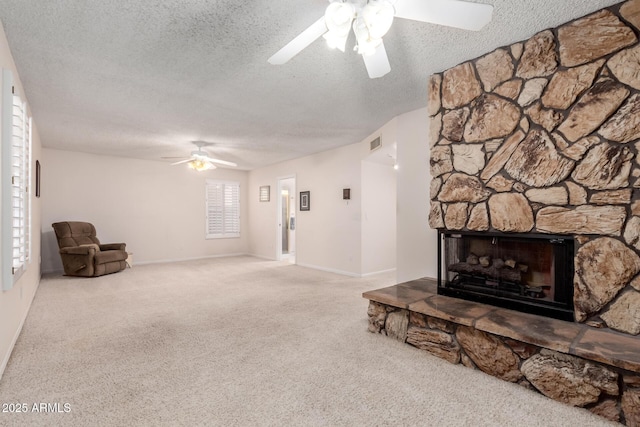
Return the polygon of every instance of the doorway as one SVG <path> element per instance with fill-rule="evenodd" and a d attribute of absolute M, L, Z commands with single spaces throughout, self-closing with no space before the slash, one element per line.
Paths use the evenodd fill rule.
<path fill-rule="evenodd" d="M 288 260 L 290 263 L 295 264 L 296 245 L 296 199 L 295 176 L 286 176 L 278 179 L 278 187 L 276 196 L 278 201 L 277 206 L 278 230 L 276 247 L 278 260 Z"/>

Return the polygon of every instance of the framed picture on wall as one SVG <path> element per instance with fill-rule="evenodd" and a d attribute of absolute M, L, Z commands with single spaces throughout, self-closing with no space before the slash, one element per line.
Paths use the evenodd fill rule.
<path fill-rule="evenodd" d="M 35 196 L 39 198 L 40 196 L 40 191 L 41 185 L 40 187 L 41 175 L 41 168 L 39 160 L 36 160 L 35 175 Z"/>
<path fill-rule="evenodd" d="M 304 192 L 300 192 L 300 211 L 309 211 L 310 209 L 310 191 L 302 191 Z"/>

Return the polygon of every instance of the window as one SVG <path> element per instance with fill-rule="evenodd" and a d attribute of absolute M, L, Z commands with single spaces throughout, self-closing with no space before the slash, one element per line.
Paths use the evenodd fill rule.
<path fill-rule="evenodd" d="M 206 180 L 206 239 L 221 238 L 236 238 L 240 236 L 240 186 L 238 182 Z"/>
<path fill-rule="evenodd" d="M 10 71 L 3 70 L 2 97 L 2 197 L 3 210 L 2 231 L 2 251 L 3 255 L 2 264 L 3 270 L 2 279 L 3 289 L 10 289 L 18 278 L 22 275 L 31 257 L 31 208 L 30 204 L 31 170 L 31 132 L 32 122 L 27 112 L 27 106 L 14 91 L 12 75 Z"/>

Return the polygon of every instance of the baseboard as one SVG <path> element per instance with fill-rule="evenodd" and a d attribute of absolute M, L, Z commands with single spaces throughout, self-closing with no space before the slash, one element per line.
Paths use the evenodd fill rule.
<path fill-rule="evenodd" d="M 309 268 L 322 271 L 338 274 L 346 276 L 359 278 L 363 276 L 362 275 L 358 273 L 349 272 L 330 268 L 313 265 L 309 264 L 301 263 L 297 262 L 296 265 L 303 267 Z"/>
<path fill-rule="evenodd" d="M 173 259 L 168 259 L 149 261 L 145 261 L 139 262 L 134 260 L 133 267 L 140 265 L 160 264 L 165 263 L 172 263 L 190 261 L 200 260 L 204 259 L 223 258 L 241 256 L 252 256 L 247 253 L 233 253 L 231 254 L 227 254 L 215 255 L 196 257 L 185 258 Z"/>
<path fill-rule="evenodd" d="M 133 267 L 143 265 L 170 263 L 189 261 L 217 258 L 221 258 L 239 256 L 254 256 L 247 253 L 231 253 L 233 254 L 212 255 L 208 256 L 196 257 L 173 259 L 168 259 L 149 261 L 135 261 L 134 259 Z M 64 273 L 62 269 L 56 269 L 54 270 L 46 270 L 42 271 L 42 274 L 51 274 L 53 273 L 60 274 Z"/>
<path fill-rule="evenodd" d="M 38 290 L 40 283 L 40 279 L 39 277 L 33 294 L 30 300 L 27 308 L 15 333 L 10 345 L 7 353 L 4 357 L 0 366 L 0 381 L 1 381 L 5 370 L 14 348 L 17 341 L 20 335 L 25 322 L 28 315 L 30 311 L 32 303 Z"/>
<path fill-rule="evenodd" d="M 383 270 L 367 273 L 362 274 L 361 277 L 368 277 L 378 275 L 380 274 L 393 272 L 397 270 L 396 268 L 393 268 L 389 269 Z"/>
<path fill-rule="evenodd" d="M 274 258 L 262 255 L 254 254 L 249 253 L 248 256 L 252 256 L 253 257 L 262 259 L 272 261 L 276 261 L 276 259 Z"/>
<path fill-rule="evenodd" d="M 19 336 L 22 330 L 25 321 L 28 314 L 28 309 L 26 313 L 21 321 L 15 334 L 12 340 L 7 353 L 3 359 L 0 368 L 0 382 L 3 375 L 16 343 Z"/>

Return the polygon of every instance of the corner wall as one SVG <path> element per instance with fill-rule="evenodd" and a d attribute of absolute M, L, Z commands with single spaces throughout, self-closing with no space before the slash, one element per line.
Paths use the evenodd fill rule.
<path fill-rule="evenodd" d="M 35 198 L 33 190 L 30 195 L 32 210 L 32 222 L 31 261 L 27 266 L 26 270 L 10 291 L 0 291 L 0 379 L 5 368 L 30 307 L 40 281 L 40 231 L 41 203 L 40 198 Z M 0 67 L 10 69 L 14 77 L 14 85 L 21 98 L 28 101 L 26 97 L 11 53 L 5 35 L 3 27 L 0 22 Z M 32 135 L 32 170 L 35 171 L 35 160 L 41 160 L 41 143 L 37 128 L 37 117 L 34 117 Z"/>
<path fill-rule="evenodd" d="M 382 164 L 364 160 L 361 164 L 362 172 L 362 234 L 361 238 L 362 252 L 362 263 L 361 270 L 363 275 L 371 275 L 396 269 L 396 230 L 397 226 L 396 213 L 396 196 L 397 186 L 396 171 L 391 164 Z"/>
<path fill-rule="evenodd" d="M 429 132 L 429 122 L 426 108 L 416 110 L 406 113 L 397 117 L 397 143 L 398 147 L 397 158 L 399 166 L 397 173 L 397 281 L 400 283 L 425 277 L 433 278 L 437 277 L 437 231 L 430 228 L 428 222 L 428 218 L 424 211 L 429 205 L 429 190 L 431 182 L 431 176 L 429 172 L 429 147 L 427 143 Z"/>
<path fill-rule="evenodd" d="M 298 203 L 296 214 L 297 225 L 296 264 L 354 276 L 362 276 L 396 268 L 398 281 L 436 276 L 436 233 L 429 228 L 424 210 L 429 201 L 428 144 L 428 118 L 425 107 L 394 118 L 360 142 L 321 153 L 254 170 L 249 173 L 250 254 L 269 259 L 276 259 L 276 240 L 279 236 L 277 226 L 277 204 L 273 197 L 271 202 L 258 202 L 259 186 L 270 185 L 273 193 L 277 187 L 278 178 L 295 175 L 297 196 L 300 191 L 311 191 L 311 210 L 300 212 Z M 384 148 L 397 144 L 397 161 L 400 167 L 395 176 L 386 175 L 396 188 L 387 188 L 384 195 L 375 190 L 381 182 L 368 179 L 373 169 L 369 162 L 380 162 L 369 150 L 369 142 L 380 135 Z M 351 201 L 342 200 L 342 188 L 351 188 Z M 373 206 L 382 206 L 385 215 L 369 214 Z M 382 232 L 375 228 L 386 227 Z"/>

